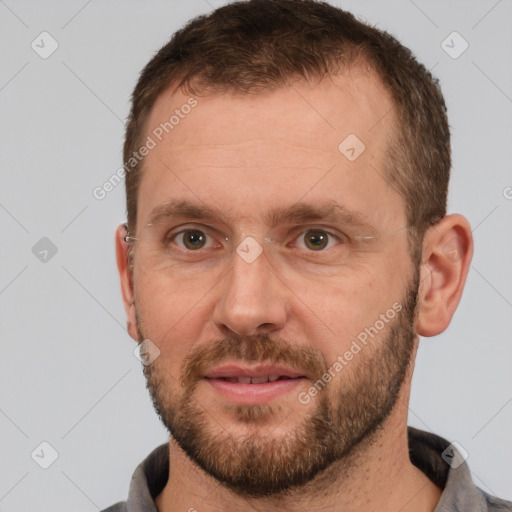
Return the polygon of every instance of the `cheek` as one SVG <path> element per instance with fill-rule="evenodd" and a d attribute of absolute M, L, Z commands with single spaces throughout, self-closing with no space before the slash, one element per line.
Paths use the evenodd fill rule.
<path fill-rule="evenodd" d="M 139 314 L 142 321 L 143 334 L 158 345 L 163 359 L 168 359 L 171 366 L 179 366 L 184 357 L 201 336 L 201 331 L 207 319 L 205 291 L 195 290 L 185 286 L 173 287 L 173 282 L 163 276 L 151 276 L 147 273 L 142 273 L 136 282 L 135 291 L 135 297 Z"/>
<path fill-rule="evenodd" d="M 381 316 L 402 300 L 406 285 L 405 274 L 395 269 L 380 264 L 363 269 L 353 269 L 344 276 L 331 281 L 314 284 L 295 289 L 296 295 L 300 300 L 296 301 L 290 316 L 297 322 L 297 332 L 306 339 L 308 344 L 313 345 L 324 353 L 328 361 L 332 361 L 350 349 L 352 342 L 361 336 L 377 322 L 381 323 Z"/>

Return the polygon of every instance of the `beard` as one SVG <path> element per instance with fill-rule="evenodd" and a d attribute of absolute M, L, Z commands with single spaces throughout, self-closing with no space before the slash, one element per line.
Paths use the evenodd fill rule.
<path fill-rule="evenodd" d="M 155 410 L 178 445 L 199 468 L 240 496 L 260 498 L 284 494 L 296 487 L 306 485 L 336 462 L 336 470 L 353 468 L 355 457 L 376 440 L 379 430 L 394 408 L 411 362 L 416 337 L 414 329 L 418 296 L 419 274 L 418 270 L 401 303 L 402 308 L 387 326 L 388 331 L 364 351 L 349 364 L 351 374 L 344 377 L 345 369 L 311 400 L 309 412 L 302 414 L 299 423 L 284 435 L 277 435 L 278 419 L 285 420 L 287 411 L 273 404 L 249 406 L 226 406 L 234 419 L 226 429 L 215 418 L 215 411 L 207 411 L 193 395 L 201 378 L 201 370 L 230 359 L 255 363 L 289 364 L 309 375 L 316 375 L 314 382 L 327 372 L 327 364 L 321 352 L 274 339 L 266 334 L 246 336 L 229 336 L 218 342 L 193 349 L 183 361 L 179 384 L 158 359 L 143 368 Z M 233 434 L 228 428 L 235 423 L 249 427 L 245 434 Z M 142 320 L 137 314 L 137 319 L 141 341 L 146 338 L 141 331 Z"/>

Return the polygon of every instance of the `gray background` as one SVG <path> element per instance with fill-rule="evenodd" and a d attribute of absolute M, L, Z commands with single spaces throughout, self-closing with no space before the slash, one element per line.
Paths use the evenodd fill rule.
<path fill-rule="evenodd" d="M 2 186 L 0 190 L 0 220 L 2 227 L 0 278 L 1 334 L 0 391 L 0 511 L 94 511 L 126 497 L 133 468 L 157 445 L 166 441 L 166 434 L 151 406 L 138 360 L 132 354 L 136 344 L 126 333 L 114 255 L 114 228 L 125 219 L 124 192 L 122 183 L 100 201 L 91 194 L 120 167 L 124 123 L 129 107 L 129 97 L 141 68 L 174 31 L 190 18 L 223 3 L 203 0 L 153 2 L 83 0 L 65 2 L 0 0 L 0 121 Z M 422 340 L 413 385 L 409 423 L 459 442 L 468 452 L 475 483 L 489 492 L 512 500 L 511 437 L 512 418 L 511 337 L 512 301 L 512 170 L 512 53 L 512 0 L 466 1 L 353 1 L 338 3 L 398 37 L 440 78 L 447 101 L 453 134 L 454 166 L 449 209 L 467 215 L 474 229 L 476 250 L 464 297 L 450 328 L 441 336 Z M 57 460 L 45 471 L 30 456 L 44 440 L 58 452 Z M 48 59 L 41 58 L 30 46 L 46 30 L 60 45 Z M 440 45 L 455 30 L 469 43 L 469 48 L 455 60 Z M 38 242 L 47 236 L 58 250 L 41 261 L 48 241 Z M 50 462 L 51 451 L 39 448 L 39 463 Z M 448 40 L 454 51 L 461 50 L 462 39 Z"/>

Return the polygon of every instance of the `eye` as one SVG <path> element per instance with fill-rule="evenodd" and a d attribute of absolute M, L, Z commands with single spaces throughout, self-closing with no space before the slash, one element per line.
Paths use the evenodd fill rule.
<path fill-rule="evenodd" d="M 307 249 L 313 251 L 321 251 L 334 245 L 340 241 L 335 236 L 322 229 L 318 229 L 310 229 L 299 236 L 296 243 L 298 248 Z"/>
<path fill-rule="evenodd" d="M 180 247 L 191 251 L 195 251 L 200 249 L 207 248 L 211 246 L 213 242 L 209 238 L 203 231 L 195 229 L 189 229 L 180 232 L 172 236 L 171 239 Z"/>

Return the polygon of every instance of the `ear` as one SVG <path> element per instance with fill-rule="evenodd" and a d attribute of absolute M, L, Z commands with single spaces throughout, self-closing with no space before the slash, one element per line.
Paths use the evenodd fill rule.
<path fill-rule="evenodd" d="M 439 334 L 447 328 L 459 303 L 466 280 L 473 253 L 473 240 L 470 225 L 462 215 L 454 214 L 445 217 L 427 231 L 424 237 L 421 270 L 421 279 L 419 291 L 419 299 L 418 314 L 416 322 L 416 330 L 419 335 L 427 337 Z"/>
<path fill-rule="evenodd" d="M 129 334 L 135 341 L 139 341 L 140 337 L 138 332 L 136 320 L 135 299 L 133 283 L 133 273 L 129 266 L 129 262 L 128 251 L 130 246 L 124 239 L 127 233 L 125 225 L 120 225 L 116 230 L 115 236 L 116 254 L 117 265 L 119 274 L 123 301 L 125 311 L 127 319 L 127 329 Z"/>

